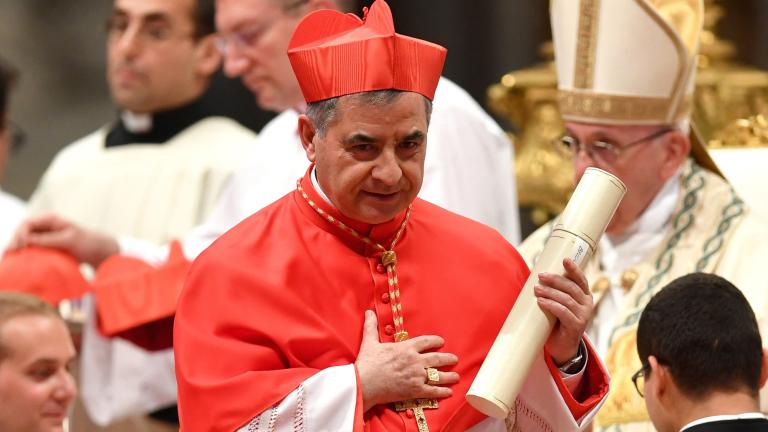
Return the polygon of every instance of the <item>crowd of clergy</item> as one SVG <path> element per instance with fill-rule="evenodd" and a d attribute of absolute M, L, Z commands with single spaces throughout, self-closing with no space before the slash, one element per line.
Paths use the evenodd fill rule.
<path fill-rule="evenodd" d="M 509 136 L 467 92 L 441 74 L 449 48 L 398 33 L 386 0 L 367 1 L 364 9 L 343 0 L 114 0 L 107 22 L 107 80 L 117 117 L 59 151 L 26 203 L 0 190 L 0 432 L 410 431 L 639 432 L 768 431 L 768 358 L 763 348 L 768 330 L 768 284 L 761 271 L 768 260 L 768 223 L 753 212 L 712 160 L 691 119 L 696 64 L 704 17 L 704 0 L 549 0 L 560 112 L 566 131 L 552 143 L 575 166 L 575 185 L 589 167 L 604 170 L 626 185 L 626 193 L 602 235 L 583 259 L 562 257 L 562 271 L 531 273 L 558 221 L 557 217 L 522 239 L 518 214 L 512 145 Z M 533 364 L 497 364 L 503 378 L 519 374 L 523 383 L 513 403 L 496 402 L 506 414 L 492 417 L 466 397 L 493 343 L 518 343 L 496 338 L 510 311 L 523 296 L 533 296 L 532 309 L 551 320 L 551 333 L 532 350 Z M 277 115 L 257 133 L 227 116 L 215 102 L 211 79 L 218 70 L 241 80 L 261 108 Z M 0 175 L 24 137 L 14 123 L 10 94 L 20 72 L 0 61 Z"/>

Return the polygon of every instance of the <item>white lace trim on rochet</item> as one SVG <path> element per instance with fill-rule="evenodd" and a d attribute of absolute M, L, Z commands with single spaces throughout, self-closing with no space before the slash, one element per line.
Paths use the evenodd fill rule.
<path fill-rule="evenodd" d="M 326 368 L 306 380 L 277 404 L 255 417 L 236 432 L 351 432 L 354 428 L 354 414 L 357 401 L 357 381 L 353 364 Z M 602 403 L 577 420 L 573 418 L 552 377 L 542 355 L 535 361 L 513 410 L 506 420 L 487 418 L 471 428 L 467 432 L 501 432 L 505 431 L 538 432 L 580 431 L 590 422 Z M 581 373 L 564 378 L 567 386 L 572 387 L 570 381 L 578 382 L 582 377 Z"/>

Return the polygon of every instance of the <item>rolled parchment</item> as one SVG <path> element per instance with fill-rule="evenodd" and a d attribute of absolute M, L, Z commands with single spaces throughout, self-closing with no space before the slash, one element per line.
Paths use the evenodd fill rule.
<path fill-rule="evenodd" d="M 507 417 L 535 359 L 540 355 L 555 323 L 555 318 L 540 309 L 532 288 L 538 281 L 538 274 L 544 272 L 564 275 L 563 258 L 570 257 L 581 269 L 593 253 L 601 235 L 605 230 L 626 191 L 625 185 L 615 176 L 596 168 L 587 168 L 566 207 L 553 229 L 526 282 L 467 394 L 467 400 L 474 408 L 491 417 L 502 419 Z"/>

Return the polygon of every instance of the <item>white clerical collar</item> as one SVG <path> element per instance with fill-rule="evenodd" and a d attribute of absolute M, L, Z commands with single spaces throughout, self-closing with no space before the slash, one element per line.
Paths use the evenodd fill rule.
<path fill-rule="evenodd" d="M 330 200 L 327 196 L 323 191 L 320 186 L 316 176 L 316 167 L 313 167 L 312 172 L 310 176 L 312 184 L 315 190 L 324 200 L 327 203 L 333 207 L 333 205 Z"/>
<path fill-rule="evenodd" d="M 135 134 L 141 134 L 151 131 L 153 124 L 153 119 L 151 114 L 134 113 L 126 110 L 121 112 L 120 114 L 123 124 L 128 131 Z"/>
<path fill-rule="evenodd" d="M 601 261 L 607 271 L 611 274 L 611 270 L 624 269 L 634 265 L 643 260 L 650 251 L 657 246 L 660 235 L 664 232 L 663 227 L 668 222 L 676 208 L 680 193 L 680 184 L 681 168 L 667 180 L 650 204 L 639 217 L 624 233 L 612 236 L 608 235 L 602 236 L 599 245 L 601 252 Z"/>
<path fill-rule="evenodd" d="M 735 415 L 724 415 L 712 416 L 699 419 L 689 423 L 682 428 L 679 432 L 682 432 L 695 426 L 703 424 L 708 423 L 723 421 L 737 420 L 758 419 L 768 419 L 764 414 L 757 412 L 750 412 L 752 413 L 747 413 Z"/>

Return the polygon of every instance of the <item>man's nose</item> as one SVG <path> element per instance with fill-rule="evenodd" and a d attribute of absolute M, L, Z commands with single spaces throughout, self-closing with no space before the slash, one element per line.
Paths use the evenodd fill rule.
<path fill-rule="evenodd" d="M 577 150 L 573 155 L 573 160 L 575 172 L 575 179 L 577 183 L 581 178 L 587 168 L 597 166 L 591 154 L 587 151 L 585 146 L 580 146 Z"/>
<path fill-rule="evenodd" d="M 76 397 L 77 393 L 77 389 L 74 378 L 68 371 L 63 371 L 60 376 L 56 387 L 53 393 L 53 396 L 57 402 L 64 403 L 68 403 Z"/>
<path fill-rule="evenodd" d="M 230 41 L 225 46 L 222 53 L 223 57 L 223 70 L 226 76 L 230 78 L 235 78 L 243 75 L 249 66 L 250 60 L 242 50 L 242 49 Z"/>
<path fill-rule="evenodd" d="M 117 36 L 116 45 L 118 51 L 124 58 L 132 58 L 138 55 L 140 49 L 141 41 L 140 28 L 137 26 L 129 26 L 124 32 Z"/>
<path fill-rule="evenodd" d="M 393 151 L 384 151 L 379 157 L 375 166 L 372 172 L 372 177 L 376 180 L 388 186 L 393 186 L 398 184 L 402 176 L 402 170 L 399 164 L 399 162 Z"/>

